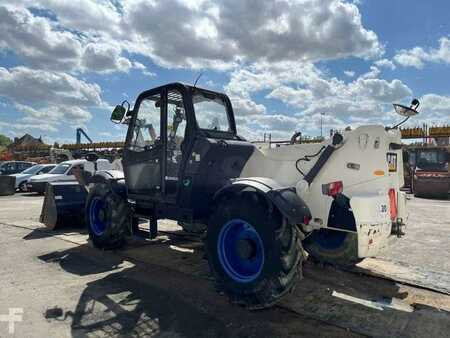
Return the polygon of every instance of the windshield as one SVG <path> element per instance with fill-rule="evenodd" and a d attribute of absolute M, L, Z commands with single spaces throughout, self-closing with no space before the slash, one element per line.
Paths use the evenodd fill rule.
<path fill-rule="evenodd" d="M 49 174 L 63 174 L 70 168 L 70 164 L 64 163 L 60 163 L 62 164 L 57 165 L 54 169 L 49 172 Z"/>
<path fill-rule="evenodd" d="M 43 167 L 42 165 L 35 165 L 23 171 L 22 174 L 35 174 L 39 172 Z"/>
<path fill-rule="evenodd" d="M 231 132 L 226 105 L 221 96 L 216 95 L 207 93 L 200 92 L 196 92 L 193 97 L 194 108 L 198 125 L 201 129 L 217 131 Z"/>
<path fill-rule="evenodd" d="M 427 151 L 419 151 L 417 155 L 417 166 L 420 169 L 424 169 L 431 170 L 429 169 L 441 170 L 445 170 L 446 166 L 446 159 L 445 152 L 436 150 L 432 151 L 431 149 Z"/>
<path fill-rule="evenodd" d="M 40 173 L 47 173 L 53 169 L 54 167 L 55 169 L 55 165 L 48 165 L 50 166 L 45 166 L 45 167 L 41 169 Z"/>

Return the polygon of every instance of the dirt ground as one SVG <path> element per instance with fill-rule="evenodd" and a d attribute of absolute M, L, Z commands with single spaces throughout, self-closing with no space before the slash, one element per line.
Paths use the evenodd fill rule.
<path fill-rule="evenodd" d="M 450 201 L 412 199 L 409 204 L 411 214 L 407 235 L 386 251 L 382 257 L 365 260 L 355 271 L 344 271 L 328 266 L 321 266 L 306 262 L 304 269 L 304 279 L 298 282 L 296 289 L 278 305 L 268 310 L 253 312 L 229 304 L 225 296 L 216 293 L 205 262 L 201 242 L 168 222 L 160 222 L 160 236 L 154 240 L 132 240 L 123 251 L 106 252 L 93 249 L 87 241 L 87 235 L 80 229 L 62 229 L 56 232 L 48 232 L 37 222 L 43 198 L 26 194 L 0 198 L 0 249 L 0 316 L 8 313 L 8 308 L 23 308 L 23 321 L 15 323 L 15 333 L 10 335 L 7 323 L 0 321 L 0 337 L 114 337 L 118 336 L 199 337 L 267 337 L 302 336 L 337 337 L 362 336 L 385 337 L 447 337 L 450 330 L 450 252 Z"/>

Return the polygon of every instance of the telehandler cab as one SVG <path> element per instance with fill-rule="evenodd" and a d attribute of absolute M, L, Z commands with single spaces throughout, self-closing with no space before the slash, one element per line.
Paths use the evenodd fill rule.
<path fill-rule="evenodd" d="M 218 288 L 226 293 L 232 301 L 253 309 L 271 306 L 290 291 L 302 274 L 302 262 L 306 256 L 304 249 L 317 260 L 337 264 L 353 264 L 365 257 L 376 255 L 388 240 L 402 235 L 406 217 L 405 196 L 399 189 L 404 183 L 400 131 L 379 126 L 365 126 L 339 134 L 318 144 L 293 144 L 275 148 L 259 149 L 238 135 L 231 103 L 227 95 L 174 82 L 139 94 L 132 111 L 129 104 L 117 105 L 111 116 L 112 122 L 128 124 L 128 130 L 123 155 L 124 178 L 104 171 L 93 176 L 86 205 L 86 218 L 92 243 L 98 248 L 113 249 L 123 245 L 127 236 L 138 230 L 139 219 L 149 219 L 151 239 L 157 235 L 157 219 L 171 219 L 186 227 L 198 224 L 206 231 L 205 242 L 206 255 Z M 411 115 L 417 112 L 411 108 Z"/>

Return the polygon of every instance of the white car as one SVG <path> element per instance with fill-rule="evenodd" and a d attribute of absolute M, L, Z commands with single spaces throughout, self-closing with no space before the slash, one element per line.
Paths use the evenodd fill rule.
<path fill-rule="evenodd" d="M 30 178 L 27 184 L 27 190 L 31 192 L 35 192 L 43 194 L 45 191 L 47 183 L 51 182 L 62 181 L 71 181 L 75 180 L 75 176 L 73 174 L 74 167 L 79 167 L 83 168 L 88 161 L 84 159 L 78 160 L 73 160 L 62 162 L 49 172 L 47 174 L 39 175 Z"/>
<path fill-rule="evenodd" d="M 104 159 L 99 159 L 95 162 L 90 162 L 85 159 L 79 159 L 77 160 L 71 160 L 59 163 L 56 167 L 46 174 L 35 176 L 29 179 L 27 186 L 27 190 L 31 192 L 36 192 L 42 194 L 45 192 L 46 187 L 47 183 L 51 182 L 68 181 L 75 181 L 76 179 L 74 175 L 74 169 L 78 168 L 92 172 L 99 170 L 108 170 L 112 169 L 112 165 L 108 160 Z"/>
<path fill-rule="evenodd" d="M 20 190 L 20 191 L 24 192 L 28 189 L 26 189 L 26 185 L 29 179 L 34 176 L 37 175 L 42 175 L 47 173 L 57 166 L 54 164 L 37 164 L 19 173 L 10 175 L 11 176 L 15 177 L 15 188 Z"/>

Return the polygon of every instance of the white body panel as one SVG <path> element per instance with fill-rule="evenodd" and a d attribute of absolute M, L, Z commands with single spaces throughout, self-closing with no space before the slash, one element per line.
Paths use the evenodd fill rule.
<path fill-rule="evenodd" d="M 240 177 L 270 177 L 284 186 L 297 186 L 297 193 L 306 203 L 311 211 L 313 219 L 319 219 L 325 228 L 333 198 L 322 194 L 322 184 L 338 181 L 343 181 L 343 194 L 350 198 L 350 202 L 357 226 L 358 238 L 358 255 L 362 257 L 373 256 L 387 243 L 391 233 L 390 201 L 388 195 L 389 189 L 396 189 L 398 217 L 406 221 L 405 194 L 398 191 L 403 184 L 403 169 L 402 150 L 389 150 L 389 143 L 401 144 L 400 132 L 396 130 L 385 131 L 383 126 L 363 126 L 351 131 L 345 132 L 343 145 L 336 149 L 310 185 L 303 180 L 303 176 L 296 168 L 296 161 L 306 155 L 312 155 L 318 153 L 321 148 L 332 143 L 330 139 L 318 144 L 298 144 L 282 146 L 275 148 L 259 147 L 251 157 L 244 168 Z M 319 155 L 308 161 L 300 161 L 297 166 L 305 175 L 311 169 L 319 157 Z M 388 169 L 387 153 L 394 154 L 397 158 L 396 172 Z M 360 169 L 349 168 L 349 165 Z"/>

